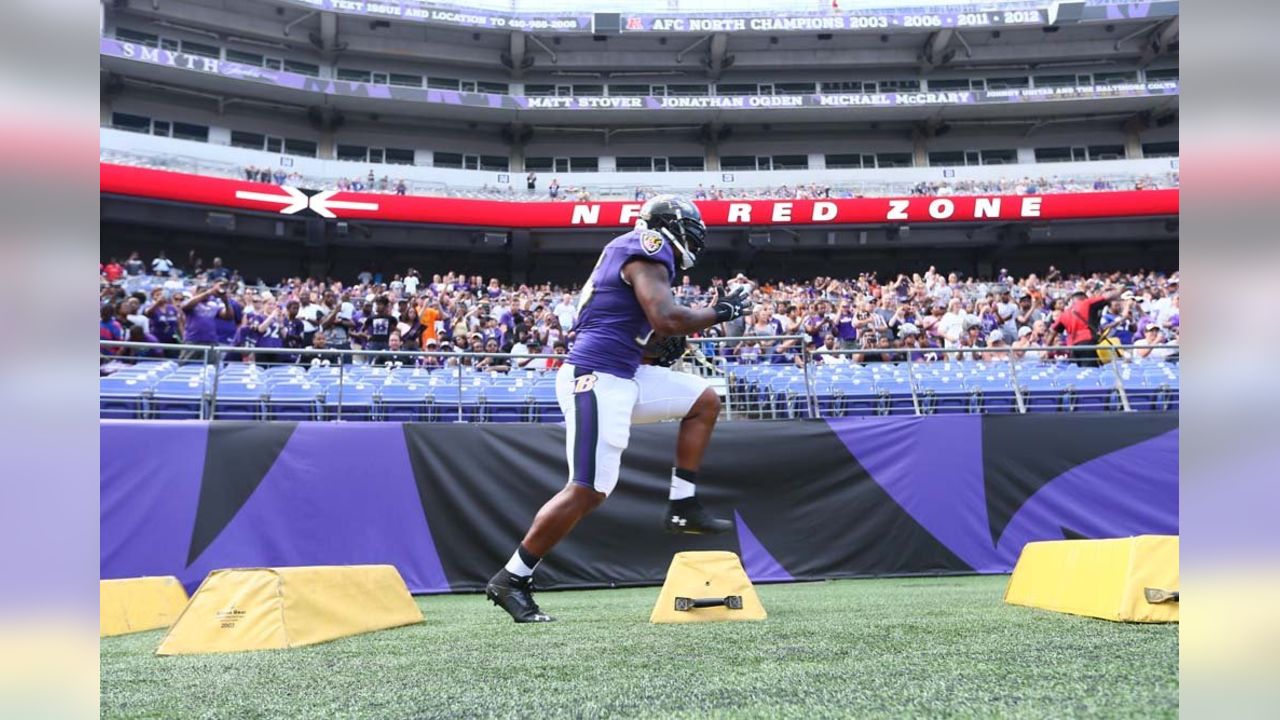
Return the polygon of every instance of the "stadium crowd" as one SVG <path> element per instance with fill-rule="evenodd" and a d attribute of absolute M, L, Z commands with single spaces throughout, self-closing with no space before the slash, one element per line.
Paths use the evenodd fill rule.
<path fill-rule="evenodd" d="M 991 180 L 967 180 L 906 183 L 852 183 L 841 185 L 815 183 L 758 187 L 725 187 L 697 185 L 691 188 L 679 183 L 678 175 L 668 187 L 636 186 L 628 198 L 627 190 L 611 187 L 590 188 L 576 185 L 563 185 L 554 176 L 543 190 L 536 187 L 537 180 L 527 181 L 525 191 L 517 190 L 514 183 L 500 186 L 484 184 L 478 189 L 429 186 L 411 186 L 403 179 L 392 179 L 385 175 L 378 179 L 371 168 L 366 178 L 317 179 L 262 169 L 246 168 L 246 175 L 256 173 L 262 183 L 261 177 L 284 177 L 274 183 L 316 188 L 371 193 L 458 197 L 518 201 L 589 202 L 595 200 L 633 200 L 639 203 L 658 194 L 676 191 L 688 193 L 696 200 L 811 199 L 846 199 L 903 195 L 928 195 L 947 196 L 1001 194 L 1031 195 L 1036 194 L 1160 189 L 1179 186 L 1178 173 L 1157 177 L 1150 176 L 1077 178 L 1060 176 Z"/>
<path fill-rule="evenodd" d="M 166 158 L 103 150 L 101 158 L 104 162 L 235 178 L 258 183 L 365 193 L 521 201 L 587 202 L 605 200 L 627 200 L 642 201 L 662 192 L 685 192 L 696 200 L 808 199 L 845 199 L 915 195 L 953 195 L 1066 193 L 1177 188 L 1181 180 L 1177 171 L 1161 175 L 1109 175 L 1103 176 L 1057 175 L 986 180 L 957 180 L 918 182 L 884 180 L 788 184 L 758 187 L 725 187 L 682 182 L 682 172 L 669 172 L 670 182 L 658 188 L 648 185 L 591 187 L 561 182 L 557 176 L 545 181 L 535 172 L 527 173 L 523 188 L 517 188 L 519 178 L 509 173 L 510 183 L 466 187 L 447 185 L 442 182 L 422 182 L 389 175 L 383 165 L 381 175 L 371 167 L 365 174 L 348 177 L 315 177 L 279 168 L 204 165 L 187 168 Z"/>
<path fill-rule="evenodd" d="M 371 355 L 358 361 L 425 365 L 470 365 L 500 372 L 515 367 L 555 368 L 574 343 L 578 289 L 545 284 L 508 285 L 459 272 L 424 274 L 415 269 L 389 276 L 365 269 L 351 283 L 333 279 L 289 278 L 276 285 L 248 284 L 217 257 L 207 266 L 193 250 L 180 268 L 162 252 L 147 264 L 135 251 L 123 263 L 113 257 L 101 266 L 100 339 L 169 344 L 234 346 L 244 359 L 252 359 L 255 348 L 284 348 L 298 351 L 259 355 L 267 362 L 338 362 L 338 358 L 308 352 L 322 349 L 421 350 L 441 355 Z M 1133 345 L 1136 358 L 1173 357 L 1178 344 L 1180 317 L 1178 275 L 1152 272 L 1069 275 L 1050 267 L 1046 273 L 1014 278 L 1003 270 L 993 279 L 969 278 L 931 268 L 921 272 L 880 279 L 875 273 L 785 281 L 713 278 L 711 287 L 699 287 L 686 275 L 673 288 L 679 303 L 704 303 L 714 287 L 746 282 L 756 284 L 754 311 L 748 316 L 708 329 L 702 338 L 735 337 L 740 341 L 695 343 L 701 353 L 743 363 L 803 363 L 806 354 L 823 363 L 951 359 L 1005 360 L 1008 347 L 1018 359 L 1049 359 L 1071 357 L 1065 346 L 1106 337 L 1121 345 Z M 105 348 L 104 355 L 175 354 L 156 350 Z"/>

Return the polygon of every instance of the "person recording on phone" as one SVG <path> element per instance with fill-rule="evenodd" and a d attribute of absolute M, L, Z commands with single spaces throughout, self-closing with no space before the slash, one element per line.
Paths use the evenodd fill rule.
<path fill-rule="evenodd" d="M 347 350 L 351 348 L 351 335 L 355 328 L 354 316 L 355 308 L 351 302 L 337 298 L 328 314 L 320 321 L 320 334 L 326 335 L 327 348 L 341 350 Z"/>
<path fill-rule="evenodd" d="M 188 345 L 215 345 L 217 341 L 217 319 L 230 320 L 234 317 L 232 309 L 226 298 L 226 282 L 218 281 L 211 286 L 203 287 L 181 306 L 185 321 L 183 341 Z M 179 359 L 188 360 L 199 354 L 196 350 L 184 350 Z"/>

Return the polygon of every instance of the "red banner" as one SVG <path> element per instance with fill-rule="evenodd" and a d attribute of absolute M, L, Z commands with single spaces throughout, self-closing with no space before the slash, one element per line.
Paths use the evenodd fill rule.
<path fill-rule="evenodd" d="M 101 163 L 100 192 L 240 209 L 300 215 L 501 229 L 528 228 L 623 227 L 633 224 L 641 204 L 633 202 L 526 202 L 327 191 L 302 191 L 297 188 Z M 709 226 L 827 225 L 953 222 L 1031 221 L 1172 216 L 1179 213 L 1179 190 L 1159 190 L 1019 195 L 877 198 L 803 200 L 697 201 Z"/>

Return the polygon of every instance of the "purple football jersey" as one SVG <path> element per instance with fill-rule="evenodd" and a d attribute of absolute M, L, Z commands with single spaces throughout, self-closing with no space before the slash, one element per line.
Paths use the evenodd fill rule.
<path fill-rule="evenodd" d="M 621 273 L 626 262 L 636 259 L 659 263 L 666 268 L 669 280 L 675 276 L 675 255 L 671 244 L 659 233 L 649 230 L 634 230 L 612 240 L 604 249 L 588 282 L 583 287 L 579 304 L 579 318 L 575 327 L 576 339 L 567 361 L 579 368 L 607 373 L 628 379 L 633 377 L 642 357 L 642 348 L 651 328 L 631 286 L 623 280 Z"/>

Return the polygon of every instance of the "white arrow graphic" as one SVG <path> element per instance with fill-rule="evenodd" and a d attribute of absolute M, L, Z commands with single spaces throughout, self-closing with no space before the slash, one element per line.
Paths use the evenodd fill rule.
<path fill-rule="evenodd" d="M 301 211 L 309 206 L 309 197 L 296 188 L 288 186 L 281 186 L 280 189 L 286 192 L 286 195 L 282 195 L 240 190 L 236 191 L 235 196 L 240 199 L 287 205 L 279 211 L 283 214 L 294 214 Z"/>
<path fill-rule="evenodd" d="M 319 215 L 326 218 L 334 218 L 338 216 L 331 210 L 336 209 L 376 211 L 380 206 L 376 203 L 329 200 L 340 191 L 334 190 L 324 191 L 309 197 L 298 189 L 290 186 L 279 186 L 287 194 L 283 195 L 240 190 L 236 190 L 235 197 L 239 199 L 280 204 L 286 206 L 280 209 L 280 213 L 289 215 L 297 213 L 308 207 Z"/>
<path fill-rule="evenodd" d="M 310 208 L 318 214 L 327 218 L 337 217 L 330 209 L 338 209 L 376 211 L 380 206 L 376 203 L 328 200 L 333 196 L 337 194 L 339 190 L 329 190 L 316 194 L 310 198 Z"/>

